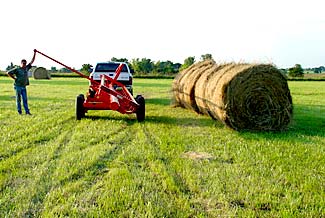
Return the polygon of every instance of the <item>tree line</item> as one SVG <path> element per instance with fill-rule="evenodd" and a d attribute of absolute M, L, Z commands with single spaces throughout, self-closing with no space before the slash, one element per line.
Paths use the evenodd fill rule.
<path fill-rule="evenodd" d="M 318 74 L 319 73 L 325 72 L 325 67 L 324 66 L 320 66 L 320 67 L 309 68 L 305 68 L 306 71 L 310 71 Z"/>
<path fill-rule="evenodd" d="M 292 67 L 287 69 L 281 69 L 281 71 L 285 74 L 286 74 L 291 77 L 303 77 L 305 73 L 315 73 L 317 74 L 325 72 L 325 67 L 323 66 L 311 68 L 303 68 L 300 64 L 296 64 Z"/>
<path fill-rule="evenodd" d="M 170 61 L 159 61 L 155 62 L 150 59 L 146 58 L 138 59 L 140 58 L 134 59 L 130 62 L 125 58 L 117 58 L 113 57 L 110 61 L 124 62 L 128 64 L 132 73 L 138 75 L 150 75 L 154 74 L 159 75 L 171 75 L 176 74 L 184 69 L 185 69 L 195 63 L 196 61 L 194 56 L 185 59 L 183 64 L 178 63 L 174 63 Z M 309 72 L 318 73 L 325 73 L 325 67 L 323 66 L 312 68 L 304 68 L 299 64 L 295 64 L 292 68 L 280 69 L 282 72 L 290 77 L 303 77 L 305 73 L 311 73 Z M 81 70 L 83 73 L 87 73 L 93 66 L 90 64 L 83 64 Z M 211 54 L 207 54 L 201 56 L 200 60 L 204 60 L 213 59 Z M 71 72 L 67 69 L 64 68 L 59 70 L 61 72 Z M 53 72 L 57 71 L 55 69 Z"/>
<path fill-rule="evenodd" d="M 190 66 L 196 62 L 195 56 L 190 56 L 185 59 L 183 64 L 179 63 L 174 63 L 168 60 L 166 61 L 159 61 L 155 62 L 148 58 L 137 58 L 130 61 L 126 58 L 119 58 L 113 57 L 108 61 L 124 62 L 128 64 L 130 69 L 132 73 L 139 74 L 155 74 L 170 75 L 175 74 L 184 69 Z M 87 63 L 82 65 L 80 71 L 84 73 L 88 73 L 93 67 L 91 64 Z M 58 69 L 55 67 L 51 67 L 48 71 L 55 72 L 70 73 L 71 71 L 66 68 L 62 68 Z M 211 54 L 205 54 L 200 56 L 200 60 L 203 61 L 209 59 L 213 59 Z M 7 66 L 6 71 L 8 71 L 19 66 L 11 64 Z"/>
<path fill-rule="evenodd" d="M 156 74 L 165 75 L 171 75 L 175 74 L 188 67 L 195 63 L 195 61 L 196 61 L 194 56 L 190 56 L 185 59 L 183 64 L 179 63 L 172 63 L 174 62 L 168 60 L 166 61 L 159 61 L 155 62 L 148 58 L 141 58 L 132 59 L 130 62 L 128 59 L 124 58 L 118 58 L 114 57 L 109 61 L 123 62 L 127 63 L 132 73 L 140 75 Z M 81 70 L 83 72 L 89 72 L 89 71 L 93 66 L 90 64 L 83 64 Z M 200 60 L 202 61 L 210 59 L 213 59 L 211 54 L 203 54 L 205 55 L 201 55 Z"/>
<path fill-rule="evenodd" d="M 185 59 L 183 63 L 174 63 L 168 60 L 166 61 L 158 61 L 154 62 L 154 61 L 148 58 L 137 58 L 130 61 L 126 58 L 118 58 L 114 57 L 109 61 L 124 62 L 129 65 L 130 69 L 133 74 L 144 75 L 156 74 L 157 75 L 174 75 L 190 66 L 196 62 L 195 56 L 190 56 Z M 323 66 L 311 68 L 304 68 L 299 64 L 295 64 L 293 67 L 285 69 L 280 69 L 283 73 L 291 77 L 303 77 L 304 73 L 309 72 L 320 73 L 325 72 L 325 67 Z M 87 63 L 82 65 L 80 71 L 86 74 L 90 72 L 93 67 L 91 64 Z M 50 72 L 60 72 L 67 73 L 72 72 L 68 69 L 64 68 L 58 69 L 55 67 L 51 67 Z M 200 56 L 200 61 L 208 60 L 213 58 L 211 54 L 207 53 Z M 12 62 L 11 64 L 7 66 L 6 71 L 10 70 L 18 66 L 14 66 Z"/>

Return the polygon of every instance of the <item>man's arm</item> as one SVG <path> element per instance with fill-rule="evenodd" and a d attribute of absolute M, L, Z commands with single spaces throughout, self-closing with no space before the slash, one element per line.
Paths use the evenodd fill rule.
<path fill-rule="evenodd" d="M 32 65 L 35 59 L 36 53 L 36 52 L 34 49 L 34 54 L 31 61 L 30 62 L 26 67 L 26 70 L 29 71 L 32 67 Z"/>
<path fill-rule="evenodd" d="M 7 72 L 8 76 L 12 78 L 13 80 L 17 80 L 16 79 L 15 75 L 14 77 L 15 73 L 14 75 L 14 70 L 11 70 Z"/>
<path fill-rule="evenodd" d="M 32 65 L 35 59 L 36 53 L 35 49 L 34 52 L 34 54 L 31 61 L 30 61 L 29 65 Z"/>

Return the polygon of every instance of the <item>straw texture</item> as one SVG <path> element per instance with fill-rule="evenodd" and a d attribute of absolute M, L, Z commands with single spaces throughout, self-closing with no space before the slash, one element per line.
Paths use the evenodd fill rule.
<path fill-rule="evenodd" d="M 173 92 L 176 105 L 190 109 L 200 113 L 208 115 L 215 119 L 219 120 L 229 127 L 236 130 L 248 130 L 267 131 L 282 130 L 286 128 L 292 119 L 293 108 L 291 95 L 286 79 L 278 69 L 272 65 L 268 64 L 227 63 L 218 64 L 210 60 L 197 63 L 181 72 L 173 81 Z"/>

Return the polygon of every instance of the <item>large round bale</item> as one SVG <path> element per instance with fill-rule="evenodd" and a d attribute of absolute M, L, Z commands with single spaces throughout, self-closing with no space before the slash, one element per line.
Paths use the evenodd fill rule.
<path fill-rule="evenodd" d="M 200 62 L 196 64 L 194 64 L 180 72 L 175 78 L 173 81 L 172 88 L 174 96 L 174 105 L 184 107 L 190 109 L 196 109 L 194 97 L 192 93 L 192 100 L 191 97 L 191 90 L 194 94 L 194 89 L 195 83 L 197 79 L 196 77 L 199 77 L 202 72 L 201 68 L 207 68 L 205 67 L 212 65 L 211 61 L 203 61 L 205 62 Z M 194 84 L 189 82 L 192 81 L 194 82 Z"/>
<path fill-rule="evenodd" d="M 194 67 L 194 65 L 191 65 L 191 66 L 184 70 L 178 73 L 174 79 L 172 84 L 173 100 L 174 105 L 177 106 L 183 107 L 182 103 L 180 99 L 180 93 L 181 91 L 180 86 L 180 82 L 182 79 L 186 74 L 186 73 L 189 69 Z"/>
<path fill-rule="evenodd" d="M 221 113 L 223 116 L 222 118 L 225 124 L 237 130 L 281 130 L 285 129 L 290 122 L 292 117 L 293 108 L 291 95 L 286 78 L 283 75 L 278 69 L 271 65 L 261 64 L 256 64 L 254 65 L 240 65 L 228 71 L 227 76 L 224 76 L 217 87 L 217 92 L 222 92 L 222 96 L 214 95 L 215 99 L 223 103 L 223 107 Z"/>
<path fill-rule="evenodd" d="M 51 79 L 50 73 L 43 67 L 38 67 L 33 71 L 33 75 L 34 79 Z"/>
<path fill-rule="evenodd" d="M 233 64 L 235 63 L 226 63 L 222 64 L 216 64 L 212 66 L 207 70 L 202 73 L 196 84 L 195 89 L 195 94 L 194 92 L 196 104 L 200 113 L 204 114 L 209 115 L 213 118 L 212 113 L 208 107 L 209 101 L 207 97 L 207 93 L 206 89 L 208 81 L 218 81 L 212 78 L 216 76 L 217 76 L 219 71 L 227 69 L 235 65 Z"/>
<path fill-rule="evenodd" d="M 180 87 L 182 91 L 179 96 L 183 106 L 186 108 L 199 112 L 199 110 L 196 103 L 195 94 L 195 89 L 196 83 L 203 73 L 209 69 L 214 65 L 215 65 L 215 62 L 211 60 L 206 60 L 208 61 L 204 61 L 199 64 L 189 72 L 186 73 L 186 77 L 185 75 L 180 82 Z"/>
<path fill-rule="evenodd" d="M 257 64 L 232 63 L 228 64 L 213 64 L 206 68 L 201 68 L 204 72 L 200 72 L 200 77 L 191 77 L 197 80 L 194 89 L 194 94 L 195 103 L 190 102 L 197 105 L 191 107 L 192 109 L 196 107 L 200 113 L 207 114 L 213 118 L 221 121 L 228 126 L 236 130 L 250 130 L 265 131 L 282 130 L 286 128 L 291 121 L 293 108 L 291 96 L 286 79 L 278 69 L 272 65 L 264 64 Z M 183 92 L 184 85 L 179 87 L 179 92 Z M 185 105 L 189 102 L 181 102 L 180 105 Z M 186 74 L 181 76 L 186 79 Z M 183 97 L 178 100 L 184 101 Z"/>
<path fill-rule="evenodd" d="M 223 100 L 222 96 L 224 95 L 223 90 L 219 88 L 224 86 L 225 78 L 230 78 L 229 75 L 230 72 L 233 72 L 233 68 L 237 68 L 239 71 L 243 65 L 244 64 L 231 64 L 224 67 L 215 72 L 209 79 L 205 85 L 204 95 L 206 100 L 206 104 L 208 109 L 209 114 L 213 119 L 217 119 L 223 122 L 225 119 L 225 113 L 224 109 L 226 102 L 223 102 Z"/>

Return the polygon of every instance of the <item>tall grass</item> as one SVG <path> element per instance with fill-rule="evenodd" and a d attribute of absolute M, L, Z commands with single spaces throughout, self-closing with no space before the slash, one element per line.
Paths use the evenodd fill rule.
<path fill-rule="evenodd" d="M 28 88 L 29 102 L 33 116 L 19 116 L 15 110 L 15 103 L 12 81 L 5 77 L 0 77 L 0 217 L 56 217 L 60 216 L 77 217 L 248 217 L 323 217 L 325 213 L 325 132 L 325 89 L 322 82 L 289 82 L 294 104 L 294 120 L 287 131 L 273 133 L 236 132 L 209 118 L 181 108 L 171 107 L 171 79 L 135 79 L 134 94 L 143 94 L 146 99 L 146 121 L 141 123 L 136 122 L 135 115 L 123 115 L 113 111 L 89 111 L 86 118 L 79 121 L 75 121 L 75 99 L 78 94 L 85 93 L 88 87 L 88 81 L 80 78 L 54 78 L 50 80 L 31 80 L 31 84 Z"/>

